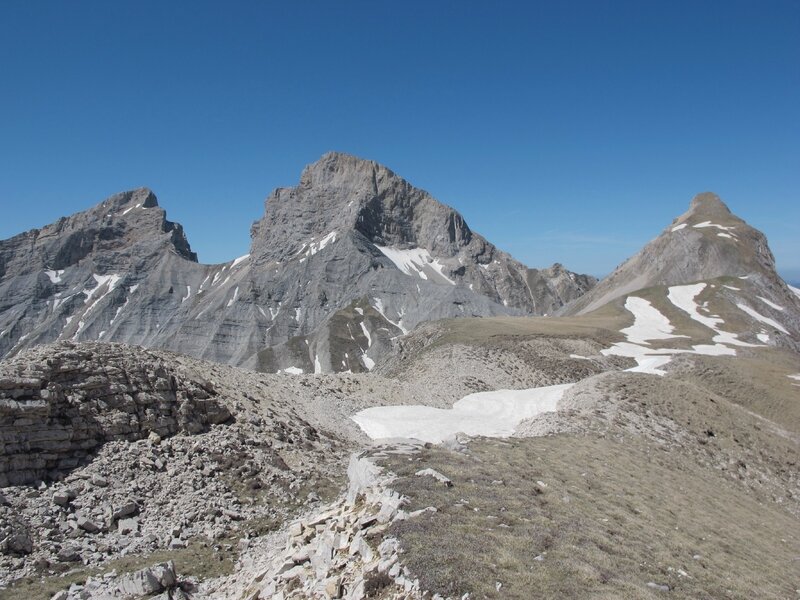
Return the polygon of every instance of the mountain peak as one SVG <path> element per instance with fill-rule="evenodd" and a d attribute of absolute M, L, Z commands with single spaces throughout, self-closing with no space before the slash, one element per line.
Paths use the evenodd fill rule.
<path fill-rule="evenodd" d="M 371 186 L 380 173 L 383 177 L 395 175 L 390 170 L 374 161 L 365 159 L 342 152 L 332 151 L 323 155 L 320 159 L 304 168 L 300 180 L 300 187 L 307 188 L 325 186 L 343 186 L 351 187 L 356 184 L 366 183 Z"/>
<path fill-rule="evenodd" d="M 699 215 L 710 216 L 721 215 L 728 216 L 732 214 L 730 210 L 717 194 L 710 192 L 703 192 L 694 197 L 690 204 L 688 215 Z"/>
<path fill-rule="evenodd" d="M 772 281 L 776 278 L 774 260 L 764 235 L 733 214 L 716 194 L 705 192 L 694 197 L 687 212 L 676 219 L 656 238 L 650 242 L 639 252 L 620 265 L 593 289 L 566 309 L 565 314 L 582 314 L 595 309 L 616 298 L 638 290 L 654 286 L 687 284 L 727 276 L 749 277 L 753 275 Z"/>
<path fill-rule="evenodd" d="M 118 193 L 111 196 L 102 202 L 99 207 L 112 210 L 126 208 L 129 206 L 140 206 L 145 209 L 159 206 L 157 198 L 153 191 L 147 187 L 141 187 Z"/>

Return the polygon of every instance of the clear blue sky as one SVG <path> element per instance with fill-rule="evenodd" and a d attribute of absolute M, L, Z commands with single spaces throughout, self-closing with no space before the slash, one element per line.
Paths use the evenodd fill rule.
<path fill-rule="evenodd" d="M 115 192 L 144 185 L 153 188 L 171 218 L 182 223 L 202 262 L 222 262 L 248 251 L 250 223 L 263 213 L 263 200 L 274 187 L 294 185 L 303 166 L 333 149 L 377 160 L 462 212 L 473 229 L 533 267 L 559 262 L 581 272 L 604 275 L 684 211 L 695 192 L 717 191 L 735 212 L 766 233 L 784 275 L 800 280 L 800 1 L 668 1 L 504 2 L 187 2 L 2 1 L 0 9 L 0 239 L 88 207 Z"/>

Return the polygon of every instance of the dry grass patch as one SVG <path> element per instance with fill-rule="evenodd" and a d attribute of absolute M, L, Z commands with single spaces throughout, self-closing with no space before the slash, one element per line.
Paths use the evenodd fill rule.
<path fill-rule="evenodd" d="M 800 572 L 800 522 L 773 504 L 760 503 L 748 490 L 676 451 L 667 451 L 648 441 L 629 436 L 620 440 L 590 436 L 555 436 L 546 438 L 473 441 L 469 456 L 433 447 L 411 461 L 400 456 L 389 459 L 389 467 L 400 475 L 394 487 L 411 498 L 410 511 L 434 505 L 439 510 L 393 526 L 405 550 L 404 561 L 427 589 L 455 597 L 469 591 L 472 598 L 768 598 L 795 598 Z M 427 477 L 414 477 L 416 470 L 430 467 L 442 472 L 455 483 L 449 489 Z M 668 593 L 647 585 L 669 586 Z"/>

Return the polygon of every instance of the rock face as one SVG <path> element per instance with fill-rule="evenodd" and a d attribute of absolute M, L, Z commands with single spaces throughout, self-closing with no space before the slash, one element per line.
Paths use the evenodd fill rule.
<path fill-rule="evenodd" d="M 171 353 L 116 344 L 60 342 L 31 349 L 0 364 L 0 488 L 0 589 L 19 577 L 63 572 L 76 563 L 95 566 L 120 556 L 166 550 L 175 552 L 234 535 L 241 537 L 260 534 L 267 523 L 280 522 L 300 506 L 320 500 L 308 491 L 330 489 L 343 470 L 339 463 L 348 451 L 336 437 L 315 427 L 298 414 L 300 378 L 255 373 Z M 360 377 L 327 375 L 313 380 Z M 103 598 L 124 596 L 110 592 Z M 224 556 L 213 551 L 215 562 Z"/>
<path fill-rule="evenodd" d="M 332 152 L 304 170 L 298 187 L 277 190 L 267 199 L 265 216 L 253 225 L 250 254 L 222 265 L 198 265 L 180 226 L 167 221 L 152 192 L 143 189 L 116 195 L 90 210 L 0 242 L 0 356 L 12 356 L 24 348 L 56 340 L 103 340 L 170 349 L 197 357 L 274 372 L 366 371 L 392 351 L 395 339 L 424 321 L 461 316 L 549 314 L 590 289 L 596 280 L 569 272 L 560 265 L 540 270 L 528 269 L 472 231 L 459 214 L 377 163 Z"/>
<path fill-rule="evenodd" d="M 59 347 L 47 347 L 47 359 L 40 361 L 29 355 L 0 364 L 0 487 L 30 483 L 42 479 L 56 479 L 60 473 L 75 467 L 106 441 L 117 440 L 133 441 L 155 435 L 160 439 L 179 432 L 197 433 L 232 418 L 228 409 L 215 400 L 216 393 L 210 383 L 181 379 L 167 363 L 145 352 L 120 346 L 78 347 L 67 343 Z M 53 499 L 57 504 L 68 504 L 67 496 Z M 88 520 L 81 528 L 88 530 L 96 527 Z"/>
<path fill-rule="evenodd" d="M 800 309 L 797 297 L 776 273 L 775 262 L 764 235 L 733 214 L 717 195 L 703 192 L 693 199 L 687 212 L 679 217 L 655 239 L 647 244 L 643 249 L 620 265 L 589 292 L 559 311 L 567 315 L 581 315 L 598 308 L 612 300 L 641 289 L 662 285 L 678 285 L 724 277 L 740 277 L 761 288 L 771 301 L 785 307 L 790 307 L 799 315 Z"/>

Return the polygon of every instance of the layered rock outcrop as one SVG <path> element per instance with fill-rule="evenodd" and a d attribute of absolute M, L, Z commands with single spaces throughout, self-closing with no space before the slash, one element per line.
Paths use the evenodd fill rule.
<path fill-rule="evenodd" d="M 47 357 L 41 361 L 27 353 L 18 359 L 0 363 L 0 487 L 29 483 L 44 479 L 53 479 L 80 464 L 105 442 L 115 440 L 133 441 L 153 435 L 162 438 L 179 432 L 198 433 L 212 424 L 222 423 L 232 418 L 228 409 L 216 399 L 216 393 L 210 383 L 182 378 L 168 364 L 144 351 L 134 351 L 121 346 L 78 347 L 66 342 L 63 346 L 47 347 Z"/>

